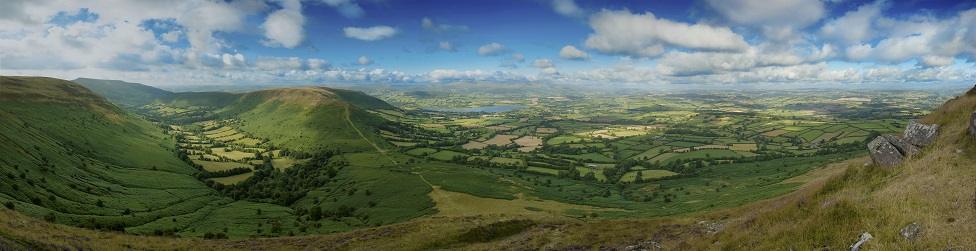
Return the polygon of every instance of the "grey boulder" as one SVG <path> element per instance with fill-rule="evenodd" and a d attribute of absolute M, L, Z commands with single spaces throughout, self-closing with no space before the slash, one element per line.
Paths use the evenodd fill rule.
<path fill-rule="evenodd" d="M 878 136 L 868 144 L 868 149 L 873 162 L 878 165 L 884 167 L 892 167 L 896 166 L 902 162 L 904 158 L 903 156 L 896 146 L 891 143 L 885 136 Z"/>
<path fill-rule="evenodd" d="M 902 138 L 895 135 L 888 134 L 882 136 L 900 152 L 903 157 L 909 158 L 913 157 L 921 151 L 920 149 L 906 140 Z"/>
<path fill-rule="evenodd" d="M 932 143 L 937 137 L 938 133 L 939 125 L 935 124 L 923 124 L 913 120 L 910 121 L 903 134 L 903 138 L 910 143 L 916 146 L 922 147 Z"/>
<path fill-rule="evenodd" d="M 973 112 L 971 116 L 970 122 L 969 125 L 969 132 L 972 137 L 976 138 L 976 112 Z"/>

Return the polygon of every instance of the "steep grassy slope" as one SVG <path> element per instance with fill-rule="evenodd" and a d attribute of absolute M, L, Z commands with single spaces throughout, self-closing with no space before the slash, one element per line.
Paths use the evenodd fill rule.
<path fill-rule="evenodd" d="M 102 229 L 126 230 L 133 233 L 182 232 L 188 235 L 200 235 L 189 228 L 212 210 L 234 207 L 231 200 L 222 197 L 192 176 L 197 171 L 177 158 L 173 150 L 175 142 L 158 128 L 143 120 L 133 117 L 81 86 L 71 82 L 56 79 L 33 77 L 1 77 L 0 82 L 0 129 L 0 172 L 0 202 L 9 205 L 26 214 L 60 223 Z M 290 209 L 271 205 L 266 206 L 279 208 L 290 215 Z"/>
<path fill-rule="evenodd" d="M 289 149 L 307 151 L 326 146 L 338 147 L 345 152 L 373 151 L 377 148 L 383 149 L 388 147 L 387 143 L 375 134 L 376 128 L 387 122 L 383 119 L 364 110 L 368 108 L 393 109 L 389 104 L 361 93 L 348 91 L 341 91 L 320 87 L 307 87 L 264 90 L 244 94 L 218 112 L 221 117 L 242 119 L 241 130 L 268 139 L 274 144 Z"/>
<path fill-rule="evenodd" d="M 159 103 L 179 107 L 193 107 L 198 110 L 215 111 L 214 116 L 202 115 L 198 112 L 186 114 L 196 116 L 197 120 L 211 118 L 239 118 L 245 121 L 241 129 L 257 136 L 268 139 L 275 145 L 295 150 L 310 151 L 320 147 L 329 146 L 339 147 L 345 152 L 381 151 L 390 145 L 375 134 L 376 128 L 387 122 L 383 119 L 365 111 L 375 109 L 396 110 L 396 108 L 381 100 L 361 92 L 320 87 L 282 88 L 243 93 L 211 92 L 193 92 L 173 93 L 145 85 L 114 80 L 104 80 L 80 78 L 74 81 L 120 105 L 137 108 L 146 104 Z M 179 121 L 188 122 L 194 119 L 184 119 Z"/>
<path fill-rule="evenodd" d="M 79 78 L 71 81 L 81 85 L 114 103 L 119 105 L 131 107 L 137 107 L 151 103 L 159 99 L 169 98 L 173 93 L 153 87 L 141 84 L 114 80 L 107 80 L 83 78 Z"/>

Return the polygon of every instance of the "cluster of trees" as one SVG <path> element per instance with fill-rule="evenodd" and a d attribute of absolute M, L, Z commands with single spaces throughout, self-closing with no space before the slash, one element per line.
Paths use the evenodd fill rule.
<path fill-rule="evenodd" d="M 599 152 L 603 149 L 602 148 L 591 146 L 575 147 L 564 144 L 558 145 L 545 145 L 541 148 L 540 152 L 548 154 L 562 154 L 575 155 L 588 153 Z"/>
<path fill-rule="evenodd" d="M 689 135 L 705 137 L 720 137 L 723 135 L 707 130 L 698 129 L 676 128 L 670 128 L 663 133 L 668 134 Z"/>
<path fill-rule="evenodd" d="M 492 162 L 490 158 L 466 158 L 463 156 L 456 156 L 450 161 L 455 163 L 471 165 L 483 167 L 501 168 L 508 169 L 522 169 L 525 167 L 517 164 L 506 163 Z"/>
<path fill-rule="evenodd" d="M 324 185 L 338 174 L 338 170 L 348 165 L 346 161 L 331 157 L 338 155 L 340 151 L 331 149 L 318 151 L 312 154 L 306 162 L 295 165 L 283 171 L 274 168 L 268 160 L 263 165 L 257 166 L 252 177 L 235 185 L 224 185 L 217 183 L 207 183 L 215 189 L 232 198 L 285 205 L 289 205 L 301 198 L 309 191 Z"/>
<path fill-rule="evenodd" d="M 196 177 L 199 179 L 204 180 L 212 178 L 227 177 L 247 173 L 252 172 L 251 168 L 241 167 L 237 167 L 239 168 L 234 168 L 230 169 L 213 172 L 206 171 L 204 170 L 196 174 Z M 270 159 L 266 159 L 265 162 L 270 164 Z"/>

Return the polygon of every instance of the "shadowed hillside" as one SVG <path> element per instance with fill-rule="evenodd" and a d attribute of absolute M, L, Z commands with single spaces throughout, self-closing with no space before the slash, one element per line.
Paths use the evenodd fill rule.
<path fill-rule="evenodd" d="M 148 104 L 160 99 L 169 98 L 173 93 L 153 87 L 141 84 L 114 80 L 106 80 L 82 78 L 71 80 L 104 97 L 110 101 L 121 106 L 132 107 L 136 107 Z"/>
<path fill-rule="evenodd" d="M 0 121 L 0 137 L 5 143 L 1 145 L 3 172 L 0 199 L 25 213 L 54 222 L 98 228 L 122 229 L 150 224 L 159 218 L 184 214 L 221 201 L 217 195 L 191 176 L 196 170 L 179 160 L 172 149 L 174 142 L 158 128 L 145 121 L 132 117 L 78 84 L 57 79 L 30 77 L 3 77 L 0 95 L 0 114 L 4 119 Z"/>

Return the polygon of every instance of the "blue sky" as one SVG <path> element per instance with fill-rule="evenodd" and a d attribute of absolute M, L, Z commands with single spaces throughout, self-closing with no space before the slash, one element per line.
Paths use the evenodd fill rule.
<path fill-rule="evenodd" d="M 878 83 L 922 84 L 976 81 L 976 1 L 729 0 L 667 1 L 502 0 L 432 1 L 363 0 L 125 1 L 111 4 L 105 1 L 67 0 L 37 1 L 16 0 L 0 2 L 0 75 L 41 75 L 65 78 L 84 77 L 108 78 L 162 85 L 225 84 L 432 83 L 461 82 L 533 82 L 600 84 L 673 84 L 830 83 L 845 84 Z"/>

